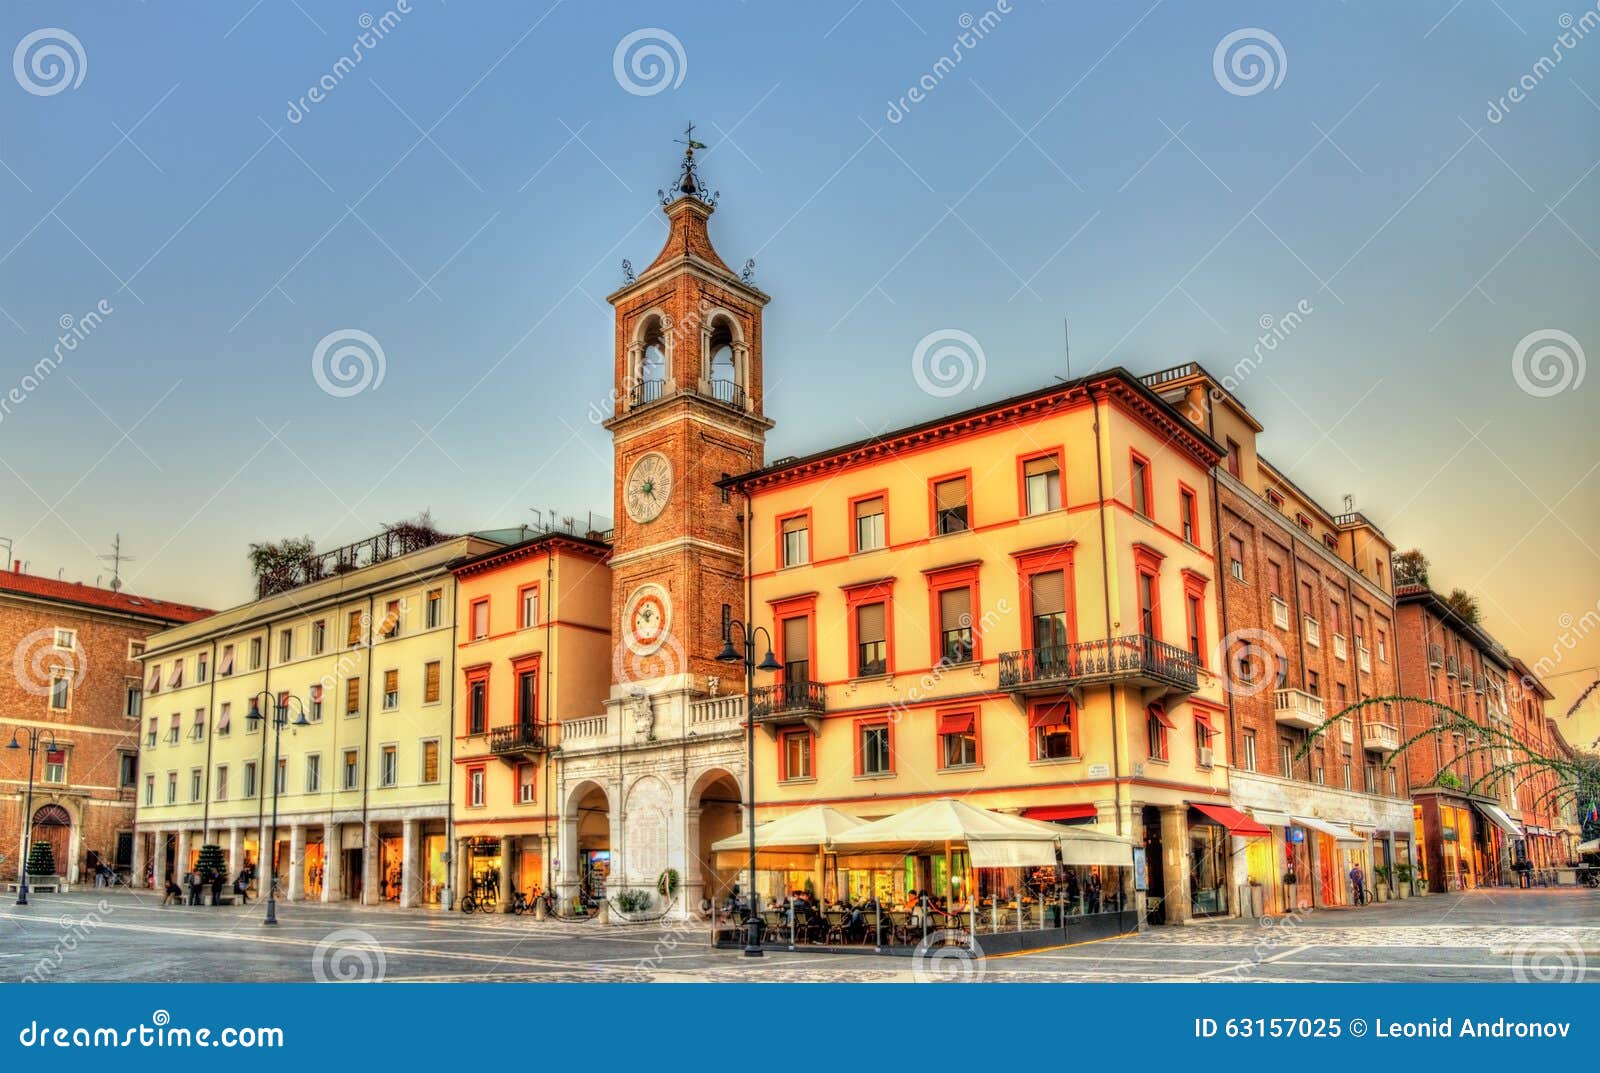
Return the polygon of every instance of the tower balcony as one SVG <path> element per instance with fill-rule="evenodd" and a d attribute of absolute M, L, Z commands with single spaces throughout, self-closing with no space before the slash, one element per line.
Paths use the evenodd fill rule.
<path fill-rule="evenodd" d="M 1018 695 L 1056 692 L 1081 686 L 1109 684 L 1132 684 L 1166 692 L 1193 693 L 1197 688 L 1197 665 L 1192 653 L 1145 635 L 1127 635 L 1038 648 L 1000 654 L 1000 687 Z"/>
<path fill-rule="evenodd" d="M 529 723 L 514 723 L 490 728 L 488 735 L 488 743 L 491 754 L 508 762 L 516 762 L 536 757 L 549 751 L 544 725 Z"/>
<path fill-rule="evenodd" d="M 1275 690 L 1275 719 L 1281 725 L 1306 730 L 1315 730 L 1325 721 L 1323 701 L 1321 697 L 1300 689 L 1286 688 Z"/>
<path fill-rule="evenodd" d="M 804 680 L 780 683 L 758 688 L 751 694 L 749 708 L 750 719 L 756 724 L 771 728 L 805 722 L 816 730 L 826 709 L 826 687 L 820 683 Z"/>

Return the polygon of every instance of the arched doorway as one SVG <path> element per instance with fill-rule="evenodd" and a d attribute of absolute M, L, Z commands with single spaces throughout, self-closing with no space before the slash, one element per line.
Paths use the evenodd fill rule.
<path fill-rule="evenodd" d="M 573 842 L 575 855 L 571 868 L 576 877 L 578 888 L 577 894 L 584 904 L 596 904 L 605 897 L 607 879 L 612 871 L 609 800 L 604 789 L 598 783 L 586 782 L 576 787 L 569 796 L 568 821 L 574 828 Z"/>
<path fill-rule="evenodd" d="M 698 876 L 686 877 L 692 885 L 697 878 L 701 897 L 717 904 L 725 901 L 733 886 L 740 882 L 741 870 L 739 865 L 731 862 L 721 868 L 710 846 L 718 840 L 740 832 L 743 828 L 742 791 L 735 777 L 724 769 L 711 769 L 700 777 L 691 795 L 692 808 L 699 809 L 698 841 L 689 847 Z"/>
<path fill-rule="evenodd" d="M 71 837 L 72 819 L 66 808 L 59 804 L 51 803 L 40 807 L 34 812 L 31 843 L 43 841 L 50 844 L 57 874 L 68 877 L 73 871 L 73 862 L 71 858 Z"/>

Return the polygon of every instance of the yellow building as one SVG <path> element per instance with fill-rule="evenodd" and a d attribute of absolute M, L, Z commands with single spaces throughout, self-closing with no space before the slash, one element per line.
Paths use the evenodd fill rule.
<path fill-rule="evenodd" d="M 773 653 L 784 669 L 753 695 L 752 712 L 763 733 L 756 760 L 757 822 L 818 802 L 867 818 L 882 818 L 934 797 L 959 797 L 981 807 L 1057 822 L 1087 823 L 1146 845 L 1151 895 L 1166 899 L 1168 922 L 1188 916 L 1191 888 L 1202 911 L 1229 911 L 1228 832 L 1190 819 L 1192 805 L 1226 806 L 1226 699 L 1211 657 L 1218 612 L 1208 471 L 1223 452 L 1134 377 L 1116 369 L 756 471 L 730 483 L 750 496 L 751 619 L 771 632 Z M 825 870 L 823 898 L 900 895 L 910 886 L 945 891 L 944 860 L 936 854 L 916 866 Z"/>
<path fill-rule="evenodd" d="M 203 843 L 221 846 L 230 879 L 247 867 L 262 873 L 263 843 L 271 843 L 276 807 L 276 867 L 281 897 L 422 905 L 437 903 L 446 884 L 457 604 L 452 566 L 500 547 L 511 539 L 503 533 L 430 540 L 394 529 L 308 561 L 286 578 L 268 578 L 264 598 L 149 637 L 143 657 L 145 684 L 135 874 L 157 886 L 194 868 Z M 285 705 L 287 725 L 275 735 L 271 717 L 276 703 Z M 249 719 L 253 707 L 267 718 Z"/>
<path fill-rule="evenodd" d="M 512 889 L 533 897 L 554 886 L 553 870 L 560 820 L 551 751 L 561 724 L 602 712 L 611 679 L 612 643 L 609 621 L 612 594 L 607 545 L 595 539 L 548 533 L 473 558 L 455 567 L 457 635 L 454 781 L 456 890 L 495 893 L 498 910 L 510 911 Z"/>

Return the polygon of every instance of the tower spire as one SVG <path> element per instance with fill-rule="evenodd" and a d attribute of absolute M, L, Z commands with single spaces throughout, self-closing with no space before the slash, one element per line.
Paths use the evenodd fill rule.
<path fill-rule="evenodd" d="M 683 138 L 674 141 L 685 146 L 685 150 L 675 190 L 670 196 L 665 190 L 658 190 L 658 195 L 665 206 L 682 196 L 692 197 L 714 207 L 720 195 L 716 190 L 707 195 L 704 191 L 695 160 L 695 149 L 709 149 L 706 144 L 694 139 L 694 123 L 687 123 Z"/>

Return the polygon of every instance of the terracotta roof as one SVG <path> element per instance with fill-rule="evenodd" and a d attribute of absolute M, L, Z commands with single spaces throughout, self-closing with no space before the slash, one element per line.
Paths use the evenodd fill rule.
<path fill-rule="evenodd" d="M 36 598 L 160 620 L 171 623 L 188 623 L 215 613 L 210 610 L 83 584 L 12 571 L 2 571 L 0 575 L 0 594 L 9 592 Z"/>

